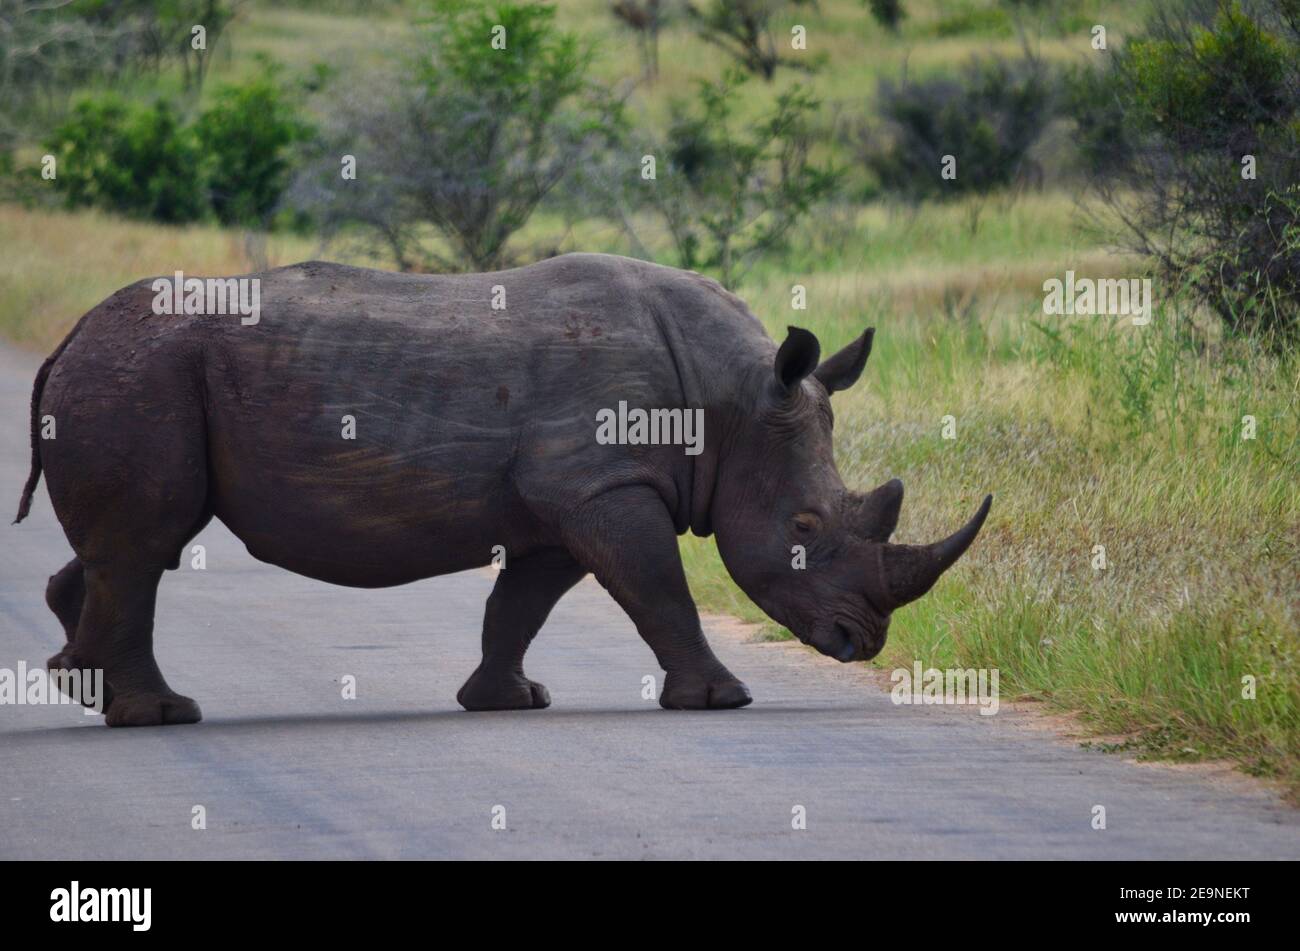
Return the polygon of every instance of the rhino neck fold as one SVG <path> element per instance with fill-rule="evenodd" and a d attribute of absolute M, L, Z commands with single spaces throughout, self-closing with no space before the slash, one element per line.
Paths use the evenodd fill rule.
<path fill-rule="evenodd" d="M 713 535 L 715 493 L 731 440 L 739 429 L 737 417 L 752 410 L 742 396 L 771 363 L 776 348 L 763 331 L 761 323 L 741 306 L 719 323 L 682 318 L 654 307 L 655 320 L 675 368 L 683 407 L 703 408 L 705 420 L 703 450 L 697 457 L 684 456 L 684 469 L 673 478 L 679 488 L 678 508 L 673 514 L 678 533 L 688 530 L 700 537 Z"/>
<path fill-rule="evenodd" d="M 720 416 L 707 396 L 706 389 L 695 363 L 688 356 L 693 352 L 691 343 L 684 339 L 678 322 L 656 307 L 653 311 L 655 321 L 676 371 L 681 406 L 689 409 L 700 408 L 704 410 L 703 450 L 698 456 L 683 456 L 682 468 L 672 478 L 678 489 L 677 509 L 672 513 L 676 531 L 682 535 L 688 528 L 696 535 L 706 537 L 712 533 L 711 507 L 716 480 L 719 444 L 722 433 L 718 431 Z"/>

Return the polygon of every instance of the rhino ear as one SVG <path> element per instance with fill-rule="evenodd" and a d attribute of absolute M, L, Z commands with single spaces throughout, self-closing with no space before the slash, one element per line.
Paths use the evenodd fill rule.
<path fill-rule="evenodd" d="M 830 394 L 851 387 L 860 377 L 871 351 L 874 334 L 874 327 L 868 329 L 855 341 L 829 358 L 818 366 L 814 374 Z"/>
<path fill-rule="evenodd" d="M 820 356 L 820 346 L 815 335 L 808 331 L 791 326 L 786 339 L 779 348 L 775 360 L 775 374 L 777 381 L 785 392 L 789 393 L 796 389 L 801 381 L 816 369 Z"/>

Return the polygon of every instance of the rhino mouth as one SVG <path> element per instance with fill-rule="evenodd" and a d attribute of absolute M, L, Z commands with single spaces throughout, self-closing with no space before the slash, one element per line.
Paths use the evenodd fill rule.
<path fill-rule="evenodd" d="M 883 646 L 883 638 L 877 639 L 871 636 L 867 627 L 859 622 L 847 617 L 835 617 L 828 622 L 818 625 L 810 636 L 798 638 L 823 654 L 844 663 L 868 660 L 877 655 Z"/>
<path fill-rule="evenodd" d="M 866 626 L 851 618 L 837 617 L 834 622 L 834 631 L 840 645 L 838 650 L 829 654 L 841 662 L 868 661 L 880 653 L 884 645 L 884 637 L 875 636 Z"/>

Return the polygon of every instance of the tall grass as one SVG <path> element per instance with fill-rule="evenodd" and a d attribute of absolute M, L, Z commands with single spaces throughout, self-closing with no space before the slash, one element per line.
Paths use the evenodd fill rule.
<path fill-rule="evenodd" d="M 144 277 L 169 274 L 178 269 L 194 275 L 237 274 L 308 259 L 319 254 L 317 243 L 291 235 L 264 236 L 206 226 L 177 227 L 126 221 L 93 211 L 73 212 L 41 211 L 0 204 L 0 326 L 0 337 L 37 349 L 47 350 L 57 343 L 84 313 L 115 290 Z"/>
<path fill-rule="evenodd" d="M 1284 778 L 1293 791 L 1300 789 L 1300 492 L 1295 481 L 1300 454 L 1300 364 L 1218 339 L 1172 300 L 1143 328 L 1124 318 L 1048 317 L 1018 279 L 1019 266 L 1001 289 L 967 293 L 960 308 L 916 298 L 913 307 L 882 309 L 831 294 L 792 321 L 789 310 L 759 310 L 774 335 L 794 321 L 836 346 L 873 321 L 878 327 L 875 349 L 860 387 L 837 397 L 837 460 L 847 485 L 865 489 L 898 475 L 908 488 L 896 541 L 921 542 L 942 536 L 966 519 L 987 490 L 996 496 L 993 514 L 974 548 L 926 598 L 897 612 L 880 666 L 999 667 L 1002 690 L 1080 712 L 1098 731 L 1126 734 L 1126 745 L 1145 753 L 1178 758 L 1231 757 L 1253 772 Z M 696 594 L 706 606 L 760 619 L 729 583 L 709 542 L 687 538 L 682 548 Z M 941 439 L 941 417 L 955 416 L 957 439 Z M 1256 439 L 1242 439 L 1244 416 L 1255 417 Z M 770 307 L 789 291 L 775 286 L 766 295 Z M 1098 568 L 1097 546 L 1104 546 L 1106 568 Z M 1045 266 L 1036 282 L 1061 272 Z"/>

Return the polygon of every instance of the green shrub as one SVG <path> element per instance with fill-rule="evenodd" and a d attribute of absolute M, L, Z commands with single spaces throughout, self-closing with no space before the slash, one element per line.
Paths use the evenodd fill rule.
<path fill-rule="evenodd" d="M 54 183 L 69 207 L 94 206 L 132 217 L 175 223 L 194 221 L 202 217 L 206 209 L 205 193 L 195 178 L 202 159 L 193 132 L 184 126 L 171 106 L 161 100 L 151 105 L 132 104 L 110 94 L 81 100 L 45 144 L 57 160 L 57 173 Z"/>
<path fill-rule="evenodd" d="M 197 139 L 205 155 L 206 182 L 211 206 L 219 221 L 229 225 L 246 225 L 264 223 L 270 219 L 289 180 L 292 147 L 310 137 L 311 129 L 297 119 L 296 113 L 282 90 L 270 76 L 263 76 L 241 86 L 227 86 L 218 91 L 211 106 L 202 114 L 195 125 Z"/>
<path fill-rule="evenodd" d="M 1132 157 L 1133 144 L 1129 118 L 1122 104 L 1120 92 L 1109 72 L 1086 65 L 1069 67 L 1063 74 L 1060 86 L 1060 112 L 1075 122 L 1074 139 L 1079 163 L 1087 174 L 1099 177 L 1112 177 L 1126 168 Z"/>
<path fill-rule="evenodd" d="M 292 147 L 310 136 L 311 129 L 297 119 L 287 97 L 268 74 L 242 85 L 225 87 L 216 94 L 213 104 L 192 123 L 186 123 L 173 106 L 161 100 L 151 105 L 134 104 L 112 94 L 81 99 L 46 142 L 47 150 L 57 158 L 57 174 L 53 183 L 69 207 L 91 206 L 126 216 L 168 223 L 187 223 L 214 215 L 224 225 L 267 225 L 291 176 Z"/>
<path fill-rule="evenodd" d="M 697 103 L 675 102 L 667 139 L 658 150 L 668 160 L 657 180 L 641 183 L 646 203 L 663 219 L 673 243 L 678 266 L 714 270 L 723 286 L 734 287 L 758 259 L 785 249 L 791 230 L 818 203 L 831 196 L 839 186 L 840 172 L 811 160 L 812 120 L 820 103 L 806 90 L 796 85 L 778 95 L 770 112 L 744 122 L 734 114 L 738 90 L 746 81 L 745 75 L 733 66 L 718 83 L 700 82 Z"/>
<path fill-rule="evenodd" d="M 1103 188 L 1128 229 L 1130 248 L 1155 260 L 1172 285 L 1190 290 L 1234 332 L 1266 338 L 1274 347 L 1289 346 L 1300 331 L 1300 76 L 1300 6 L 1293 0 L 1262 0 L 1249 4 L 1190 0 L 1183 4 L 1161 3 L 1142 34 L 1114 57 L 1107 83 L 1113 108 L 1122 113 L 1126 139 L 1119 180 Z"/>
<path fill-rule="evenodd" d="M 907 15 L 901 0 L 863 0 L 875 21 L 891 33 L 898 33 L 902 21 Z"/>
<path fill-rule="evenodd" d="M 995 60 L 971 62 L 957 78 L 943 77 L 897 85 L 885 81 L 879 92 L 882 128 L 873 130 L 861 126 L 852 135 L 867 166 L 877 175 L 884 189 L 914 200 L 952 197 L 973 192 L 984 192 L 1012 184 L 1026 168 L 1029 152 L 1052 117 L 1054 86 L 1041 64 L 1029 59 L 1017 62 Z M 940 176 L 945 155 L 956 158 L 956 177 L 949 180 Z"/>
<path fill-rule="evenodd" d="M 1288 60 L 1297 53 L 1249 17 L 1236 2 L 1222 7 L 1210 28 L 1144 37 L 1134 41 L 1128 49 L 1127 62 L 1134 116 L 1165 137 L 1202 146 L 1209 138 L 1261 123 L 1268 124 L 1295 111 L 1295 89 L 1287 90 Z"/>

